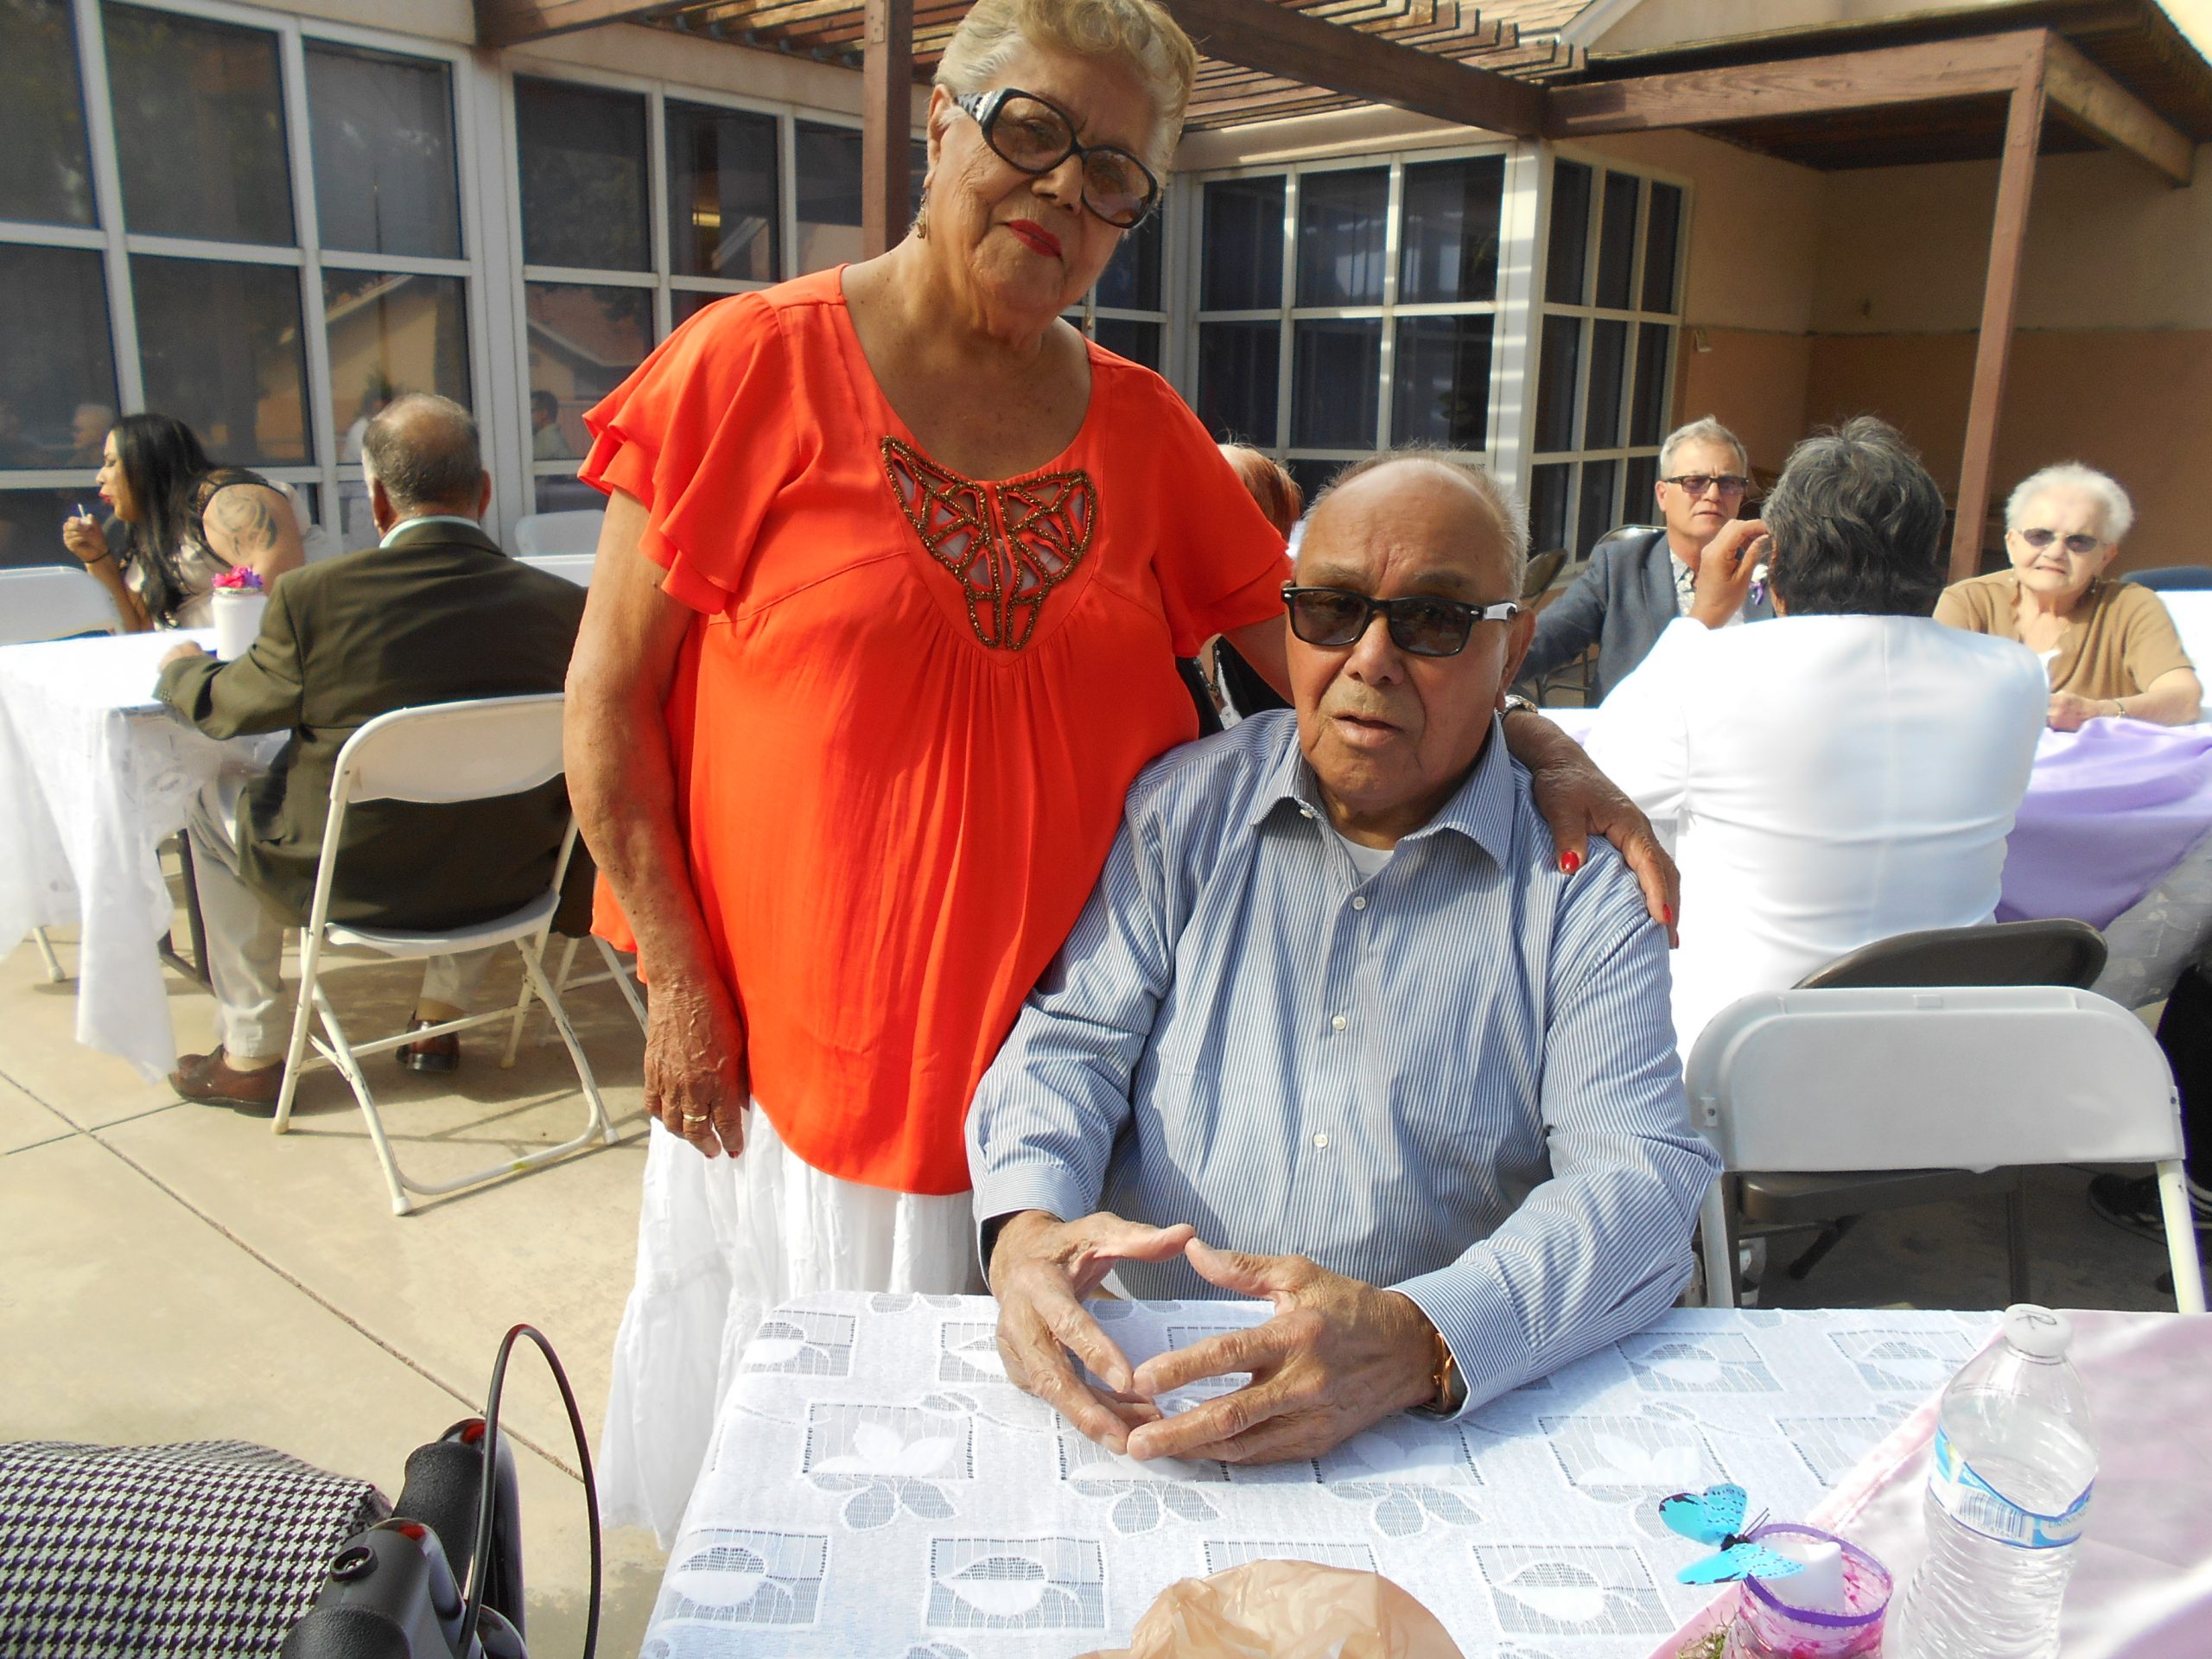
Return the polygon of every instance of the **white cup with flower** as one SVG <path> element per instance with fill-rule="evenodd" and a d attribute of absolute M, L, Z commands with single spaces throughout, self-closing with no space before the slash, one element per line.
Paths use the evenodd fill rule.
<path fill-rule="evenodd" d="M 260 575 L 250 567 L 238 565 L 222 572 L 213 580 L 211 595 L 217 658 L 226 663 L 245 655 L 259 632 L 267 597 Z"/>

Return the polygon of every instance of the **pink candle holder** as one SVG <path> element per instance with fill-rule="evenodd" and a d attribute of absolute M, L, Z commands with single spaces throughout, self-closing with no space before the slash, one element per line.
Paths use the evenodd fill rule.
<path fill-rule="evenodd" d="M 1841 1559 L 1842 1608 L 1799 1607 L 1789 1599 L 1795 1576 L 1744 1580 L 1725 1651 L 1730 1659 L 1859 1659 L 1879 1653 L 1892 1586 L 1890 1573 L 1877 1559 L 1848 1541 L 1810 1527 L 1776 1522 L 1757 1529 L 1749 1538 L 1790 1554 L 1792 1545 L 1832 1542 L 1839 1547 Z"/>

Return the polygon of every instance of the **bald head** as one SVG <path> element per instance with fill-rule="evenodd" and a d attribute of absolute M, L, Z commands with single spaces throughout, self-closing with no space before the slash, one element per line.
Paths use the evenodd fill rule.
<path fill-rule="evenodd" d="M 1462 566 L 1465 575 L 1483 588 L 1484 600 L 1517 596 L 1529 550 L 1526 514 L 1510 487 L 1476 464 L 1421 452 L 1385 452 L 1351 465 L 1338 474 L 1310 509 L 1300 559 L 1300 582 L 1316 580 L 1306 574 L 1306 550 L 1312 549 L 1319 531 L 1324 548 L 1340 533 L 1361 533 L 1379 527 L 1399 540 L 1419 540 L 1434 562 Z M 1358 520 L 1360 532 L 1347 521 L 1341 531 L 1323 529 L 1332 520 Z"/>
<path fill-rule="evenodd" d="M 477 424 L 467 410 L 452 399 L 432 393 L 408 393 L 395 399 L 367 423 L 362 443 L 364 466 L 373 484 L 379 485 L 400 518 L 436 513 L 479 517 L 485 507 L 489 486 L 482 465 Z"/>

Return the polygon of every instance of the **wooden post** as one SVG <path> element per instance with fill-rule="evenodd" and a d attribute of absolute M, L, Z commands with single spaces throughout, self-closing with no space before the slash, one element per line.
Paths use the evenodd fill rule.
<path fill-rule="evenodd" d="M 1954 582 L 1975 575 L 1980 568 L 1982 531 L 1991 493 L 1993 458 L 2014 325 L 2020 267 L 2045 104 L 2046 56 L 2040 50 L 2031 56 L 2018 85 L 2012 90 L 1996 201 L 1970 404 L 1957 494 L 1949 575 Z"/>
<path fill-rule="evenodd" d="M 866 0 L 863 59 L 862 257 L 880 256 L 903 238 L 910 219 L 912 106 L 913 86 L 912 0 Z"/>

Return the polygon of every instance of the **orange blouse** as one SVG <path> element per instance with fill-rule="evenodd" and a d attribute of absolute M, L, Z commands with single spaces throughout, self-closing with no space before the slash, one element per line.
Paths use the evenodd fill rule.
<path fill-rule="evenodd" d="M 1076 440 L 1043 470 L 998 484 L 959 478 L 931 461 L 880 394 L 831 271 L 714 303 L 684 324 L 586 418 L 596 439 L 582 477 L 647 507 L 641 551 L 666 569 L 664 591 L 696 611 L 667 708 L 693 880 L 716 955 L 743 1007 L 754 1095 L 792 1151 L 829 1174 L 888 1189 L 937 1195 L 967 1190 L 963 1121 L 975 1086 L 1084 904 L 1116 831 L 1125 790 L 1145 762 L 1196 734 L 1195 712 L 1173 665 L 1211 635 L 1280 614 L 1285 549 L 1191 411 L 1158 376 L 1092 346 L 1090 400 Z M 626 945 L 628 930 L 602 887 L 599 930 Z"/>

